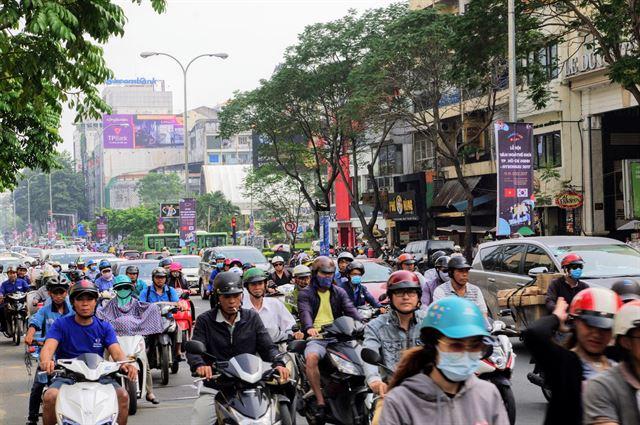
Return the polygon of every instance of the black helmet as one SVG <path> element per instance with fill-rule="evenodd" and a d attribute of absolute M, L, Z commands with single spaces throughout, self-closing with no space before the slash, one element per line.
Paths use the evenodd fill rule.
<path fill-rule="evenodd" d="M 224 295 L 228 295 L 239 294 L 243 292 L 242 280 L 241 276 L 237 273 L 233 272 L 222 272 L 217 274 L 214 280 L 213 286 L 216 296 Z"/>
<path fill-rule="evenodd" d="M 313 262 L 311 266 L 312 273 L 314 276 L 317 275 L 318 271 L 322 271 L 324 273 L 331 274 L 335 273 L 336 267 L 335 263 L 329 257 L 325 256 L 318 256 Z"/>
<path fill-rule="evenodd" d="M 71 270 L 68 274 L 71 281 L 73 282 L 77 282 L 85 278 L 85 274 L 80 270 L 74 269 L 76 270 Z"/>
<path fill-rule="evenodd" d="M 361 272 L 361 276 L 365 274 L 365 268 L 363 263 L 357 260 L 353 261 L 347 265 L 346 269 L 347 275 L 348 273 L 349 275 L 352 270 L 358 270 Z"/>
<path fill-rule="evenodd" d="M 627 279 L 618 280 L 612 285 L 611 289 L 619 295 L 623 302 L 627 302 L 640 299 L 640 284 L 636 281 L 632 279 L 627 278 Z"/>
<path fill-rule="evenodd" d="M 173 262 L 171 258 L 170 257 L 166 257 L 161 260 L 160 261 L 158 265 L 160 266 L 158 267 L 164 267 L 168 266 Z"/>
<path fill-rule="evenodd" d="M 471 266 L 463 256 L 453 256 L 455 257 L 451 257 L 448 263 L 448 272 L 450 276 L 454 276 L 453 275 L 454 270 L 469 269 L 471 269 Z"/>
<path fill-rule="evenodd" d="M 47 291 L 51 291 L 57 288 L 61 288 L 65 290 L 69 290 L 70 284 L 69 280 L 63 275 L 56 275 L 54 276 L 49 276 L 45 278 L 45 284 Z"/>
<path fill-rule="evenodd" d="M 75 298 L 82 294 L 88 294 L 92 295 L 96 300 L 99 296 L 99 292 L 98 289 L 94 283 L 85 279 L 75 283 L 71 288 L 69 295 L 72 304 Z"/>
<path fill-rule="evenodd" d="M 436 260 L 441 257 L 444 256 L 446 256 L 446 252 L 441 250 L 440 250 L 433 252 L 430 257 L 430 260 L 432 264 L 435 264 Z"/>
<path fill-rule="evenodd" d="M 448 264 L 450 260 L 450 256 L 443 255 L 438 258 L 434 263 L 434 267 L 439 268 L 437 267 L 443 268 L 445 272 L 448 268 Z"/>
<path fill-rule="evenodd" d="M 167 277 L 167 273 L 165 269 L 162 267 L 158 267 L 153 270 L 151 275 L 153 280 L 156 276 L 164 277 L 162 276 Z"/>
<path fill-rule="evenodd" d="M 125 271 L 125 274 L 139 274 L 139 269 L 138 267 L 134 265 L 131 265 L 127 267 Z"/>

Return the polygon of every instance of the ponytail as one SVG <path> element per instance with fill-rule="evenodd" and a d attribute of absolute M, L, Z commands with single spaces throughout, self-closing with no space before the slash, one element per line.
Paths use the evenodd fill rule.
<path fill-rule="evenodd" d="M 401 385 L 404 380 L 420 373 L 430 374 L 435 364 L 437 355 L 436 344 L 441 335 L 440 333 L 432 328 L 424 328 L 421 333 L 421 339 L 424 345 L 406 350 L 402 356 L 390 381 L 389 386 L 389 390 L 397 386 Z"/>

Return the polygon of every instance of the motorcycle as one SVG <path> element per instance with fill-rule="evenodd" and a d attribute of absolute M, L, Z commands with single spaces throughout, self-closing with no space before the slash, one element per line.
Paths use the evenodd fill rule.
<path fill-rule="evenodd" d="M 511 425 L 515 425 L 516 415 L 516 403 L 512 389 L 511 378 L 516 356 L 509 338 L 520 335 L 513 327 L 506 326 L 504 322 L 495 320 L 491 325 L 491 334 L 495 339 L 492 353 L 481 361 L 476 373 L 478 378 L 492 382 L 498 389 L 503 400 L 509 419 Z"/>
<path fill-rule="evenodd" d="M 190 340 L 192 335 L 194 325 L 195 309 L 190 299 L 190 291 L 179 291 L 179 297 L 178 306 L 180 307 L 180 311 L 176 312 L 173 316 L 177 323 L 179 328 L 182 333 L 182 341 L 185 342 Z"/>
<path fill-rule="evenodd" d="M 4 309 L 6 324 L 6 330 L 4 333 L 6 337 L 12 339 L 15 345 L 18 346 L 25 331 L 27 324 L 27 315 L 28 315 L 26 299 L 27 299 L 27 293 L 23 292 L 15 292 L 6 295 L 6 301 Z"/>
<path fill-rule="evenodd" d="M 360 425 L 369 423 L 369 414 L 364 403 L 369 391 L 365 381 L 365 375 L 361 359 L 361 342 L 364 331 L 364 325 L 347 316 L 337 318 L 332 324 L 323 327 L 321 334 L 322 338 L 333 341 L 327 346 L 327 355 L 320 365 L 321 384 L 325 395 L 327 410 L 327 422 L 338 424 L 349 424 Z M 301 376 L 298 383 L 299 405 L 298 412 L 307 418 L 310 423 L 316 423 L 313 408 L 315 397 L 305 376 L 306 369 L 304 353 L 307 341 L 301 340 L 289 342 L 289 351 L 295 353 L 297 366 Z"/>
<path fill-rule="evenodd" d="M 217 373 L 214 378 L 220 389 L 215 398 L 215 408 L 217 419 L 217 424 L 271 424 L 290 425 L 294 424 L 295 415 L 294 402 L 277 389 L 277 370 L 257 356 L 247 353 L 236 356 L 227 361 L 218 361 L 211 355 L 206 352 L 206 348 L 202 342 L 196 340 L 192 340 L 185 343 L 187 353 L 209 357 L 213 362 L 214 369 Z M 195 382 L 203 382 L 202 377 Z M 290 391 L 295 395 L 295 388 Z"/>
<path fill-rule="evenodd" d="M 169 374 L 170 368 L 172 373 L 177 373 L 180 364 L 174 361 L 175 355 L 174 350 L 175 342 L 173 336 L 176 332 L 178 326 L 175 319 L 172 315 L 178 312 L 179 308 L 174 303 L 162 302 L 157 303 L 161 311 L 163 327 L 163 332 L 159 334 L 150 335 L 147 342 L 148 350 L 148 364 L 151 369 L 161 369 L 161 385 L 167 385 L 169 381 Z"/>
<path fill-rule="evenodd" d="M 378 367 L 384 370 L 384 371 L 388 377 L 393 376 L 394 370 L 390 369 L 383 363 L 382 358 L 378 352 L 368 348 L 363 348 L 361 352 L 361 358 L 364 362 Z M 372 422 L 375 413 L 378 401 L 382 399 L 379 395 L 369 392 L 365 399 L 365 406 L 369 413 L 369 418 Z M 385 383 L 386 379 L 384 379 Z"/>
<path fill-rule="evenodd" d="M 135 415 L 137 411 L 137 400 L 142 399 L 146 397 L 147 358 L 146 351 L 146 344 L 143 336 L 137 335 L 132 336 L 117 336 L 118 341 L 123 351 L 130 360 L 134 361 L 138 369 L 138 377 L 137 381 L 131 381 L 124 374 L 121 378 L 121 386 L 126 389 L 129 395 L 129 415 Z"/>
<path fill-rule="evenodd" d="M 118 378 L 120 366 L 130 361 L 111 362 L 106 361 L 99 355 L 92 353 L 86 353 L 74 359 L 61 359 L 56 362 L 57 367 L 54 372 L 55 376 L 73 379 L 74 383 L 61 385 L 55 405 L 57 425 L 65 425 L 72 424 L 76 425 L 116 424 L 118 413 L 118 401 L 115 389 L 110 383 L 101 384 L 100 379 L 108 377 Z M 44 372 L 38 372 L 38 382 L 47 383 L 48 375 Z"/>

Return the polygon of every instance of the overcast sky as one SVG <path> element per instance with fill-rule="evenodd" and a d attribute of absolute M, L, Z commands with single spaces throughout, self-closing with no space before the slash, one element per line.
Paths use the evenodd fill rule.
<path fill-rule="evenodd" d="M 128 20 L 123 37 L 112 39 L 104 48 L 107 65 L 113 70 L 115 78 L 122 79 L 141 77 L 165 80 L 166 89 L 173 92 L 174 113 L 182 113 L 182 74 L 177 64 L 169 58 L 159 56 L 143 59 L 138 55 L 143 51 L 159 51 L 171 54 L 184 62 L 199 54 L 206 53 L 225 52 L 229 54 L 229 59 L 201 58 L 191 66 L 188 76 L 188 109 L 204 105 L 213 106 L 231 97 L 234 90 L 247 90 L 256 87 L 260 78 L 268 78 L 281 59 L 286 47 L 296 42 L 296 38 L 306 25 L 334 20 L 346 14 L 349 9 L 364 10 L 388 5 L 397 1 L 385 0 L 169 0 L 166 13 L 159 15 L 153 11 L 148 0 L 138 7 L 129 1 L 117 1 L 124 9 Z M 66 111 L 63 116 L 62 134 L 65 140 L 62 149 L 73 152 L 73 111 Z"/>

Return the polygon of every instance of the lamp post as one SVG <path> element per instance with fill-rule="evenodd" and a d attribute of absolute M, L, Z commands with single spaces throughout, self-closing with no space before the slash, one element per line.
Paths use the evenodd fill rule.
<path fill-rule="evenodd" d="M 177 58 L 169 54 L 161 52 L 143 52 L 139 54 L 142 58 L 146 58 L 158 55 L 170 57 L 172 59 L 179 65 L 183 73 L 183 99 L 184 103 L 183 116 L 184 144 L 184 150 L 185 162 L 184 166 L 185 170 L 185 197 L 188 197 L 189 193 L 189 145 L 187 119 L 187 73 L 189 68 L 193 62 L 202 57 L 216 57 L 222 59 L 228 58 L 228 53 L 207 53 L 199 55 L 190 60 L 185 67 Z"/>
<path fill-rule="evenodd" d="M 31 217 L 30 198 L 30 180 L 33 178 L 38 176 L 38 174 L 34 174 L 26 179 L 27 183 L 28 207 L 28 224 L 31 225 Z"/>
<path fill-rule="evenodd" d="M 517 104 L 516 81 L 516 51 L 515 28 L 515 0 L 508 0 L 508 64 L 509 100 L 509 122 L 516 122 L 517 118 Z"/>

